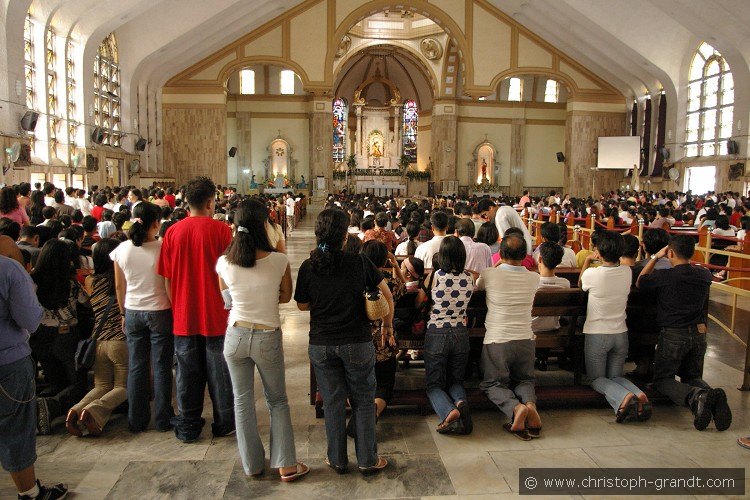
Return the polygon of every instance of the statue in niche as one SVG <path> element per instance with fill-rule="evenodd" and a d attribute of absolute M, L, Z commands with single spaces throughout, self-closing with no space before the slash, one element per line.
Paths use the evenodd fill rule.
<path fill-rule="evenodd" d="M 483 158 L 481 168 L 482 180 L 488 180 L 487 175 L 487 167 L 488 169 L 487 163 L 485 158 Z"/>
<path fill-rule="evenodd" d="M 274 183 L 274 187 L 277 189 L 283 189 L 284 187 L 284 177 L 281 172 L 277 172 Z"/>
<path fill-rule="evenodd" d="M 336 52 L 335 57 L 339 58 L 345 55 L 348 51 L 352 43 L 351 39 L 348 35 L 344 35 L 339 44 Z"/>
<path fill-rule="evenodd" d="M 256 175 L 253 173 L 251 176 L 250 185 L 250 189 L 258 189 L 259 186 L 258 185 L 256 181 Z"/>
<path fill-rule="evenodd" d="M 439 41 L 433 38 L 424 38 L 420 43 L 420 48 L 422 53 L 427 59 L 432 60 L 436 60 L 441 58 L 443 53 L 442 47 Z"/>
<path fill-rule="evenodd" d="M 301 189 L 305 189 L 306 187 L 306 181 L 304 175 L 301 175 L 301 179 L 299 183 L 297 184 L 297 188 Z"/>

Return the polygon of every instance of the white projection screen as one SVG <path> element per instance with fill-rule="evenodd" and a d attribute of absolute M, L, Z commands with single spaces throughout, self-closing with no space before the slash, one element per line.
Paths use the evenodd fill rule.
<path fill-rule="evenodd" d="M 620 136 L 616 137 L 598 137 L 598 158 L 597 169 L 632 169 L 634 165 L 640 165 L 640 158 L 641 138 L 638 136 Z"/>

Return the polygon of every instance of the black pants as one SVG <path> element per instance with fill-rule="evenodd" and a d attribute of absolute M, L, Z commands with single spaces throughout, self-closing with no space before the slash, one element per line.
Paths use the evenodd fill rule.
<path fill-rule="evenodd" d="M 703 390 L 712 388 L 702 378 L 704 359 L 707 346 L 705 334 L 698 333 L 696 326 L 680 328 L 662 328 L 659 337 L 655 356 L 654 379 L 654 386 L 658 391 L 667 396 L 676 404 L 690 406 L 693 401 Z M 675 375 L 680 376 L 680 381 L 675 380 Z"/>

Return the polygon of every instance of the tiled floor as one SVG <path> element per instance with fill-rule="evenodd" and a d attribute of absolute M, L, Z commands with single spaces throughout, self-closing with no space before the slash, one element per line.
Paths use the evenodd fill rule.
<path fill-rule="evenodd" d="M 705 376 L 710 384 L 726 389 L 735 418 L 731 430 L 721 433 L 712 428 L 697 433 L 687 409 L 662 405 L 656 406 L 653 418 L 647 423 L 618 425 L 610 409 L 541 409 L 545 437 L 526 443 L 502 432 L 503 417 L 496 411 L 477 411 L 474 434 L 460 438 L 436 434 L 434 414 L 424 417 L 410 407 L 389 409 L 378 425 L 379 451 L 387 456 L 393 465 L 381 475 L 366 477 L 354 472 L 340 477 L 323 464 L 326 446 L 323 421 L 315 418 L 313 409 L 308 405 L 307 313 L 301 313 L 293 303 L 282 306 L 288 389 L 299 459 L 313 467 L 310 475 L 298 483 L 282 484 L 271 471 L 261 480 L 247 479 L 242 472 L 234 437 L 212 438 L 208 424 L 199 442 L 183 445 L 170 433 L 151 431 L 138 435 L 129 434 L 124 416 L 116 416 L 103 435 L 97 439 L 68 437 L 59 421 L 54 435 L 38 438 L 38 474 L 43 480 L 68 482 L 74 498 L 90 499 L 109 498 L 169 499 L 248 498 L 322 499 L 327 498 L 498 498 L 517 495 L 519 467 L 744 467 L 750 473 L 750 452 L 734 444 L 737 436 L 750 434 L 750 394 L 737 391 L 744 362 L 743 349 L 715 327 L 710 338 L 711 348 L 706 360 Z M 313 245 L 312 214 L 290 237 L 287 244 L 295 273 Z M 268 440 L 268 416 L 258 382 L 258 412 L 264 436 Z M 15 492 L 7 475 L 0 475 L 0 498 L 12 498 Z M 419 380 L 417 368 L 398 374 L 412 384 Z M 207 403 L 205 417 L 210 420 L 210 407 Z"/>

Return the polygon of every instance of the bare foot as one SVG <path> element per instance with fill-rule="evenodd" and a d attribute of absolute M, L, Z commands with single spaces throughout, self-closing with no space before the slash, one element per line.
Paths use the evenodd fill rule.
<path fill-rule="evenodd" d="M 622 411 L 623 410 L 629 405 L 631 401 L 635 396 L 633 393 L 628 393 L 624 399 L 619 409 Z"/>
<path fill-rule="evenodd" d="M 529 411 L 528 407 L 522 404 L 518 404 L 514 409 L 514 417 L 513 422 L 511 428 L 512 431 L 517 431 L 525 429 L 527 414 L 528 416 Z"/>
<path fill-rule="evenodd" d="M 527 427 L 533 429 L 538 429 L 542 427 L 542 424 L 540 416 L 538 413 L 535 403 L 527 403 L 526 406 L 528 409 L 528 413 L 526 421 Z"/>
<path fill-rule="evenodd" d="M 439 426 L 439 428 L 443 428 L 448 426 L 452 422 L 460 419 L 460 413 L 458 409 L 453 409 L 446 418 Z"/>

